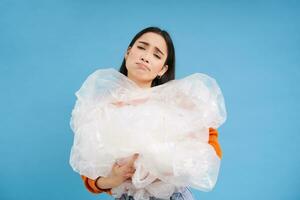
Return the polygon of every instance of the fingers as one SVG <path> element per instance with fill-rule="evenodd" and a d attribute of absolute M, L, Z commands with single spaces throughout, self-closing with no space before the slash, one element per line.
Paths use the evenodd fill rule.
<path fill-rule="evenodd" d="M 136 171 L 134 167 L 129 167 L 127 171 L 127 173 L 134 173 Z"/>
<path fill-rule="evenodd" d="M 112 167 L 113 168 L 120 167 L 120 165 L 117 165 L 119 164 L 115 162 Z"/>
<path fill-rule="evenodd" d="M 126 165 L 128 166 L 132 166 L 137 158 L 138 158 L 139 154 L 137 153 L 136 152 L 128 162 Z"/>
<path fill-rule="evenodd" d="M 134 174 L 135 173 L 126 173 L 126 175 L 125 173 L 123 177 L 127 179 L 132 177 Z"/>

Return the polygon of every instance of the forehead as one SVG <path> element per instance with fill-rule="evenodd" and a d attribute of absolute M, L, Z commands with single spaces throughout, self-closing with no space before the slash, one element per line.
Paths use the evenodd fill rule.
<path fill-rule="evenodd" d="M 167 52 L 167 47 L 166 43 L 164 39 L 161 35 L 155 33 L 149 32 L 144 34 L 139 38 L 137 39 L 136 43 L 140 43 L 138 42 L 141 41 L 149 43 L 150 46 L 159 48 L 163 53 Z"/>

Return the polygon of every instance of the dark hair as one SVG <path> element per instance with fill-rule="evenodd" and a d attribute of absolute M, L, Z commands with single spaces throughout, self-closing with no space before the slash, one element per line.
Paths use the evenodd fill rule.
<path fill-rule="evenodd" d="M 163 75 L 160 79 L 157 77 L 152 81 L 151 87 L 157 86 L 167 82 L 175 79 L 175 51 L 173 43 L 171 38 L 168 32 L 157 27 L 149 27 L 142 30 L 138 33 L 135 36 L 130 43 L 127 49 L 133 46 L 136 40 L 146 33 L 149 32 L 157 33 L 163 37 L 167 45 L 167 48 L 168 54 L 165 62 L 164 65 L 168 65 L 168 69 Z M 121 66 L 119 70 L 119 72 L 127 76 L 126 60 L 124 58 Z"/>

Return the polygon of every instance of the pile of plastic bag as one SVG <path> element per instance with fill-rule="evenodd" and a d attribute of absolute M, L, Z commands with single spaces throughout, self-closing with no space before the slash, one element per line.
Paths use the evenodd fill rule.
<path fill-rule="evenodd" d="M 166 199 L 170 197 L 177 187 L 187 186 L 207 192 L 213 188 L 217 180 L 220 165 L 220 161 L 214 149 L 208 142 L 210 127 L 217 128 L 226 121 L 226 111 L 222 92 L 214 79 L 204 74 L 196 73 L 181 79 L 173 80 L 161 85 L 147 89 L 142 88 L 122 74 L 114 69 L 101 69 L 91 74 L 76 93 L 77 99 L 72 115 L 70 124 L 74 134 L 74 141 L 71 152 L 70 163 L 73 169 L 80 174 L 95 179 L 99 176 L 108 176 L 114 163 L 131 156 L 135 153 L 140 153 L 134 164 L 136 170 L 131 181 L 127 181 L 112 190 L 114 196 L 119 197 L 124 193 L 134 196 L 136 200 L 147 199 L 151 196 L 158 198 Z"/>

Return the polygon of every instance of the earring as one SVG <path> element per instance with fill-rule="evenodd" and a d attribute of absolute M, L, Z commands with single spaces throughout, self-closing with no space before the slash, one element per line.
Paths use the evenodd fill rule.
<path fill-rule="evenodd" d="M 161 79 L 161 76 L 157 75 L 156 79 L 157 77 L 157 79 Z"/>

